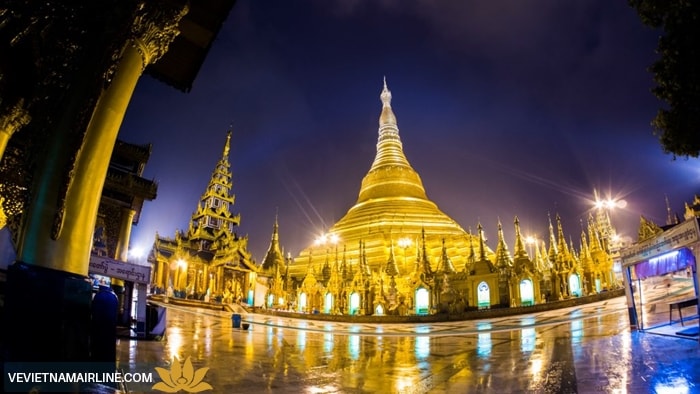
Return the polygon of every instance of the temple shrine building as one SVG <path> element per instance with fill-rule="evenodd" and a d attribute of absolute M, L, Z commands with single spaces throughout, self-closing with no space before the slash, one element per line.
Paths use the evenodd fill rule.
<path fill-rule="evenodd" d="M 273 287 L 267 300 L 268 307 L 283 306 L 275 298 L 291 300 L 296 311 L 348 314 L 405 314 L 456 313 L 471 309 L 533 305 L 551 300 L 580 296 L 616 286 L 611 255 L 601 242 L 615 233 L 606 215 L 596 219 L 591 215 L 588 222 L 588 235 L 581 233 L 580 252 L 566 242 L 560 217 L 556 217 L 556 233 L 550 220 L 550 249 L 535 244 L 533 257 L 528 255 L 517 217 L 513 223 L 516 236 L 513 254 L 504 240 L 502 224 L 498 222 L 498 236 L 495 252 L 486 245 L 481 224 L 477 224 L 477 234 L 469 233 L 444 213 L 428 198 L 420 177 L 409 163 L 403 151 L 397 120 L 391 105 L 392 95 L 385 82 L 380 97 L 382 105 L 379 123 L 376 157 L 362 182 L 356 204 L 320 238 L 303 250 L 284 267 L 274 268 L 272 272 L 287 273 L 279 276 L 287 291 L 275 294 L 283 286 Z"/>
<path fill-rule="evenodd" d="M 499 222 L 495 250 L 488 246 L 480 222 L 475 233 L 466 231 L 429 199 L 420 177 L 405 157 L 396 117 L 391 106 L 392 94 L 385 82 L 380 95 L 381 105 L 376 156 L 362 182 L 356 202 L 328 231 L 293 257 L 284 253 L 280 241 L 283 232 L 275 218 L 269 249 L 258 265 L 247 250 L 247 238 L 235 233 L 241 216 L 230 213 L 234 202 L 228 154 L 231 135 L 227 136 L 224 153 L 214 172 L 186 231 L 178 231 L 173 239 L 157 235 L 150 259 L 154 268 L 153 285 L 156 291 L 173 297 L 212 302 L 238 302 L 252 306 L 308 313 L 355 315 L 420 315 L 440 313 L 459 313 L 470 310 L 527 306 L 595 293 L 620 286 L 620 280 L 614 275 L 612 241 L 615 232 L 606 213 L 589 216 L 586 230 L 582 230 L 578 245 L 567 239 L 559 216 L 549 220 L 549 243 L 526 244 L 517 216 L 513 221 L 515 236 L 512 253 L 503 234 L 503 224 Z"/>
<path fill-rule="evenodd" d="M 203 193 L 190 220 L 188 229 L 184 231 L 177 231 L 174 237 L 166 237 L 156 233 L 154 245 L 148 258 L 153 267 L 152 292 L 176 298 L 227 303 L 234 302 L 253 304 L 255 282 L 258 269 L 247 249 L 248 240 L 247 236 L 240 236 L 236 232 L 241 220 L 240 215 L 232 212 L 236 197 L 232 192 L 233 185 L 229 159 L 231 132 L 228 132 L 222 156 L 216 165 L 206 189 Z"/>

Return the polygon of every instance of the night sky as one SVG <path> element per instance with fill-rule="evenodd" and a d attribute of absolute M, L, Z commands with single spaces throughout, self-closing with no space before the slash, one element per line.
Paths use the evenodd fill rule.
<path fill-rule="evenodd" d="M 357 199 L 362 178 L 371 166 L 376 150 L 382 79 L 386 76 L 407 160 L 422 178 L 428 197 L 466 230 L 483 224 L 489 247 L 495 248 L 497 222 L 502 221 L 508 246 L 513 252 L 513 219 L 517 214 L 524 234 L 547 238 L 548 218 L 560 214 L 565 232 L 578 249 L 582 224 L 592 207 L 593 191 L 627 201 L 627 206 L 610 214 L 619 234 L 636 239 L 641 214 L 661 225 L 666 224 L 666 195 L 673 211 L 682 217 L 685 202 L 691 202 L 700 182 L 698 159 L 676 158 L 664 153 L 649 124 L 661 104 L 652 94 L 653 78 L 647 69 L 657 57 L 655 50 L 660 32 L 644 26 L 626 1 L 430 1 L 367 0 L 267 1 L 238 0 L 219 34 L 189 94 L 185 94 L 146 75 L 140 80 L 118 137 L 130 143 L 153 143 L 153 153 L 143 176 L 158 181 L 158 199 L 145 203 L 141 218 L 132 235 L 132 247 L 150 248 L 156 233 L 173 238 L 176 229 L 186 229 L 223 149 L 229 125 L 234 125 L 230 156 L 236 202 L 233 211 L 241 214 L 240 235 L 249 235 L 249 249 L 256 261 L 263 260 L 278 211 L 281 246 L 294 256 L 345 214 Z"/>

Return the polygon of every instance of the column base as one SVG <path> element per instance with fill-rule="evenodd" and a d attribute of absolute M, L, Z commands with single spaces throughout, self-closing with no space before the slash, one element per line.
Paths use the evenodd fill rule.
<path fill-rule="evenodd" d="M 633 329 L 637 329 L 638 327 L 636 312 L 635 308 L 629 307 L 628 308 L 628 312 L 630 323 L 630 327 Z"/>
<path fill-rule="evenodd" d="M 1 336 L 3 344 L 5 361 L 18 362 L 90 361 L 89 339 L 91 319 L 92 286 L 85 276 L 19 262 L 8 266 L 5 298 L 3 331 Z"/>

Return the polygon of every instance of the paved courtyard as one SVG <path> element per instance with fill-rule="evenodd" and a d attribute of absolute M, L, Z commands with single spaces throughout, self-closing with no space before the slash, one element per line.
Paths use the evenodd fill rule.
<path fill-rule="evenodd" d="M 233 327 L 230 313 L 168 305 L 167 310 L 167 334 L 163 341 L 120 339 L 118 343 L 118 367 L 131 372 L 154 371 L 157 366 L 173 372 L 190 361 L 193 371 L 199 371 L 201 376 L 195 379 L 207 384 L 217 393 L 622 393 L 700 393 L 700 347 L 697 337 L 679 338 L 631 330 L 624 297 L 583 306 L 522 316 L 486 320 L 427 324 L 387 324 L 383 325 L 335 323 L 274 317 L 257 314 L 244 314 L 241 321 L 250 325 L 247 330 Z M 153 384 L 132 384 L 126 387 L 133 392 L 151 392 Z M 668 318 L 668 311 L 651 308 L 645 318 Z M 685 322 L 685 326 L 699 324 L 695 319 Z M 154 373 L 156 383 L 161 379 Z"/>

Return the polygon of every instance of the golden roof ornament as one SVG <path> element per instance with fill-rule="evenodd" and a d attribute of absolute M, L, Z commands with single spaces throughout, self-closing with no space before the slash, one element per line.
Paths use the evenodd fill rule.
<path fill-rule="evenodd" d="M 223 159 L 224 159 L 228 160 L 229 156 L 230 146 L 230 142 L 232 131 L 232 129 L 229 129 L 227 133 L 227 136 L 223 153 Z"/>
<path fill-rule="evenodd" d="M 384 76 L 383 89 L 380 95 L 380 98 L 383 104 L 382 111 L 379 121 L 380 129 L 380 135 L 381 133 L 381 127 L 387 125 L 391 125 L 395 126 L 397 123 L 396 118 L 392 110 L 391 106 L 391 102 L 392 96 L 390 91 L 387 86 L 386 78 Z M 398 132 L 398 130 L 395 131 Z"/>
<path fill-rule="evenodd" d="M 402 196 L 412 197 L 428 201 L 422 182 L 419 176 L 411 166 L 405 156 L 400 138 L 396 119 L 390 104 L 392 96 L 384 78 L 384 86 L 380 95 L 383 105 L 379 123 L 377 150 L 376 156 L 368 173 L 363 180 L 359 196 L 358 203 L 373 199 Z"/>

